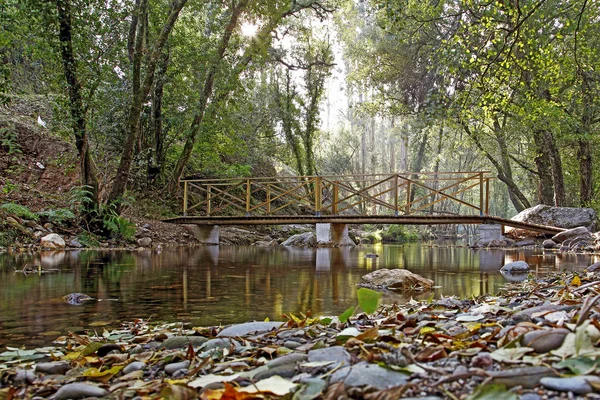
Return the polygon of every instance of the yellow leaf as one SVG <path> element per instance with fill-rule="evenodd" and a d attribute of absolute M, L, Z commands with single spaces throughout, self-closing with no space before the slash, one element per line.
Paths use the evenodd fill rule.
<path fill-rule="evenodd" d="M 571 282 L 571 286 L 579 286 L 581 285 L 581 281 L 579 277 L 580 276 L 575 275 L 572 280 Z"/>
<path fill-rule="evenodd" d="M 466 324 L 467 329 L 472 332 L 475 332 L 482 328 L 482 324 L 480 323 L 470 323 Z"/>
<path fill-rule="evenodd" d="M 69 353 L 64 356 L 63 359 L 64 360 L 72 361 L 78 359 L 81 355 L 83 353 L 79 352 L 71 352 L 73 353 Z"/>
<path fill-rule="evenodd" d="M 114 366 L 109 369 L 104 371 L 100 371 L 96 368 L 90 368 L 81 375 L 88 378 L 106 383 L 115 375 L 121 371 L 125 366 Z"/>
<path fill-rule="evenodd" d="M 184 379 L 165 379 L 164 382 L 169 383 L 170 385 L 174 385 L 185 384 L 190 380 Z"/>
<path fill-rule="evenodd" d="M 426 326 L 426 327 L 421 328 L 419 332 L 422 335 L 430 332 L 434 332 L 436 330 L 435 327 L 430 327 Z"/>

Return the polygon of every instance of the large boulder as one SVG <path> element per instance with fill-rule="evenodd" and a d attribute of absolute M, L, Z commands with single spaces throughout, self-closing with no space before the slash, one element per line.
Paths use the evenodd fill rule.
<path fill-rule="evenodd" d="M 516 221 L 541 225 L 559 227 L 569 229 L 577 227 L 584 226 L 591 231 L 595 231 L 597 227 L 597 216 L 594 210 L 590 208 L 554 207 L 546 205 L 539 205 L 522 211 L 511 219 Z"/>
<path fill-rule="evenodd" d="M 284 246 L 315 246 L 317 242 L 315 233 L 311 232 L 304 232 L 306 233 L 297 234 L 292 236 L 286 240 L 280 245 Z"/>
<path fill-rule="evenodd" d="M 411 272 L 405 269 L 393 269 L 391 270 L 383 268 L 372 272 L 363 276 L 358 285 L 374 289 L 384 289 L 396 291 L 425 291 L 431 289 L 434 282 L 417 274 Z"/>

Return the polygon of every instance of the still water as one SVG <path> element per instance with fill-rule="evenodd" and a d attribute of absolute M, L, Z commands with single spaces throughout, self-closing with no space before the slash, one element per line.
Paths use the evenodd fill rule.
<path fill-rule="evenodd" d="M 141 318 L 168 322 L 185 321 L 196 327 L 266 319 L 279 320 L 285 314 L 311 311 L 313 315 L 339 315 L 350 306 L 356 304 L 356 284 L 365 273 L 381 268 L 405 268 L 435 281 L 435 296 L 467 296 L 498 292 L 507 281 L 498 271 L 506 262 L 521 260 L 528 261 L 535 276 L 564 269 L 581 270 L 598 260 L 588 255 L 560 254 L 529 250 L 474 250 L 450 243 L 421 243 L 417 244 L 361 246 L 356 248 L 310 248 L 231 246 L 166 249 L 159 251 L 83 251 L 0 254 L 0 350 L 6 345 L 41 346 L 70 331 L 81 332 L 87 329 L 103 330 L 118 327 L 120 322 Z M 82 292 L 96 299 L 79 306 L 73 306 L 60 301 L 60 297 L 73 292 Z M 20 272 L 27 265 L 40 265 L 55 272 L 26 275 Z M 384 294 L 384 302 L 406 302 L 411 296 L 388 294 Z M 380 257 L 373 259 L 363 257 L 367 253 L 377 253 Z"/>

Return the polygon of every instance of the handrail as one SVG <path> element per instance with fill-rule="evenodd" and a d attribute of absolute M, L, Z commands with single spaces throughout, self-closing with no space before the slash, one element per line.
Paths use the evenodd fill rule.
<path fill-rule="evenodd" d="M 355 215 L 387 215 L 392 212 L 395 216 L 426 212 L 435 213 L 453 212 L 448 207 L 464 207 L 478 212 L 480 216 L 489 215 L 490 171 L 445 172 L 403 172 L 383 174 L 261 177 L 182 179 L 183 189 L 183 215 L 187 216 L 190 211 L 210 217 L 222 212 L 226 215 L 237 215 L 244 212 L 246 217 L 253 215 L 282 215 L 286 210 L 288 214 L 302 215 L 313 214 L 320 217 L 324 212 L 328 215 L 339 215 L 351 213 Z"/>

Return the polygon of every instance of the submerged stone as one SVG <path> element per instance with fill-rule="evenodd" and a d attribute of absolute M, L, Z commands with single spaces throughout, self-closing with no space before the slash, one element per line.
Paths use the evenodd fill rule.
<path fill-rule="evenodd" d="M 377 289 L 400 290 L 413 290 L 418 291 L 429 290 L 433 285 L 433 281 L 411 272 L 405 269 L 392 269 L 392 270 L 383 268 L 372 272 L 361 277 L 359 284 L 361 286 Z"/>

